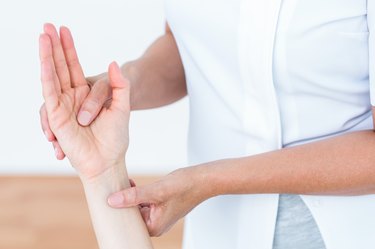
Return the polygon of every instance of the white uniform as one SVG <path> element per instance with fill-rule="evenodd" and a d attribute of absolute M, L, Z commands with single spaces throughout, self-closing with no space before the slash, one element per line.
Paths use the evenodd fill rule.
<path fill-rule="evenodd" d="M 317 140 L 355 130 L 372 129 L 370 93 L 375 104 L 375 80 L 368 80 L 375 77 L 375 35 L 369 35 L 375 32 L 375 0 L 166 0 L 167 19 L 175 36 L 185 69 L 190 100 L 189 156 L 191 165 L 219 159 L 251 155 Z M 221 196 L 206 201 L 191 212 L 186 221 L 184 245 L 185 249 L 252 249 L 271 249 L 273 240 L 278 203 L 278 194 L 256 195 Z M 313 215 L 328 249 L 358 249 L 375 248 L 375 195 L 353 197 L 301 196 Z"/>

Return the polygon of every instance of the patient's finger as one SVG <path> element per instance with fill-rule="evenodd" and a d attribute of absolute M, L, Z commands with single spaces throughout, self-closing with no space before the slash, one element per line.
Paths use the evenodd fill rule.
<path fill-rule="evenodd" d="M 112 101 L 111 105 L 109 109 L 111 110 L 115 110 L 116 109 L 121 111 L 125 113 L 129 113 L 130 109 L 130 85 L 129 80 L 125 78 L 122 74 L 120 69 L 117 63 L 116 62 L 112 62 L 109 67 L 108 72 L 109 82 L 112 88 Z"/>
<path fill-rule="evenodd" d="M 51 142 L 55 140 L 56 140 L 56 138 L 53 133 L 51 129 L 50 128 L 47 113 L 45 106 L 45 104 L 44 103 L 40 109 L 40 119 L 42 128 L 45 135 L 48 141 Z"/>
<path fill-rule="evenodd" d="M 87 84 L 81 65 L 80 65 L 76 50 L 74 45 L 74 41 L 72 35 L 70 31 L 67 27 L 61 27 L 60 30 L 60 36 L 62 45 L 70 75 L 70 78 L 72 86 L 73 87 L 83 86 L 88 85 Z"/>
<path fill-rule="evenodd" d="M 45 34 L 41 34 L 39 41 L 40 54 L 41 68 L 41 76 L 43 95 L 45 102 L 46 108 L 48 113 L 54 110 L 58 105 L 58 90 L 62 89 L 55 89 L 60 87 L 60 83 L 55 81 L 57 80 L 56 75 L 54 68 L 53 62 L 51 42 L 49 36 Z"/>
<path fill-rule="evenodd" d="M 58 34 L 54 25 L 49 23 L 48 23 L 44 25 L 44 30 L 47 35 L 49 35 L 52 44 L 53 56 L 54 63 L 56 72 L 59 79 L 61 85 L 62 91 L 67 90 L 71 88 L 69 72 L 65 58 L 65 57 Z"/>
<path fill-rule="evenodd" d="M 62 149 L 59 143 L 56 140 L 52 142 L 54 149 L 56 158 L 59 160 L 63 160 L 65 158 L 65 154 Z"/>

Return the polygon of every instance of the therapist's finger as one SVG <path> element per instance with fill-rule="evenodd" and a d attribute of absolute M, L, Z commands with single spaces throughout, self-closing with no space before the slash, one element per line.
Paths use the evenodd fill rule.
<path fill-rule="evenodd" d="M 108 204 L 112 207 L 117 208 L 121 208 L 134 207 L 145 203 L 149 204 L 154 203 L 159 203 L 161 199 L 160 195 L 164 193 L 157 189 L 152 185 L 148 185 L 137 187 L 132 187 L 113 194 L 109 196 L 108 200 Z"/>
<path fill-rule="evenodd" d="M 64 26 L 60 28 L 60 36 L 62 45 L 66 60 L 69 70 L 71 83 L 73 87 L 83 86 L 87 86 L 87 82 L 84 76 L 84 74 L 78 58 L 78 56 L 75 47 L 73 38 L 71 33 L 69 29 L 68 28 Z"/>
<path fill-rule="evenodd" d="M 95 83 L 92 87 L 88 95 L 82 104 L 78 115 L 77 119 L 80 124 L 84 126 L 90 125 L 93 120 L 95 119 L 107 102 L 111 97 L 112 91 L 111 86 L 103 80 Z"/>
<path fill-rule="evenodd" d="M 150 207 L 141 207 L 140 210 L 141 215 L 146 225 L 149 224 L 150 220 L 150 211 L 151 211 Z"/>
<path fill-rule="evenodd" d="M 59 89 L 61 93 L 60 84 L 56 75 L 56 71 L 55 73 L 52 54 L 52 49 L 51 42 L 49 36 L 45 34 L 41 34 L 39 40 L 39 45 L 41 68 L 41 77 L 43 97 L 44 96 L 47 113 L 52 112 L 58 105 L 58 97 Z"/>
<path fill-rule="evenodd" d="M 43 132 L 44 132 L 45 136 L 49 142 L 56 140 L 56 138 L 54 134 L 50 128 L 48 118 L 47 112 L 45 106 L 45 104 L 43 104 L 40 109 L 40 120 Z"/>
<path fill-rule="evenodd" d="M 44 30 L 45 32 L 50 38 L 52 45 L 53 56 L 55 68 L 58 77 L 61 85 L 62 91 L 63 91 L 67 90 L 71 88 L 70 79 L 69 73 L 65 57 L 58 34 L 54 25 L 47 22 L 44 26 Z"/>
<path fill-rule="evenodd" d="M 134 180 L 133 179 L 129 179 L 130 186 L 132 187 L 136 187 L 136 184 Z"/>

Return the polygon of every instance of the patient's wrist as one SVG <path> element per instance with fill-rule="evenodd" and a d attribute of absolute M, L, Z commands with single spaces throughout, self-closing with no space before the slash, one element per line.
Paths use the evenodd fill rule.
<path fill-rule="evenodd" d="M 89 178 L 85 177 L 80 177 L 83 184 L 92 222 L 100 249 L 130 249 L 134 248 L 145 249 L 152 249 L 151 241 L 148 236 L 148 232 L 145 224 L 137 207 L 120 209 L 114 209 L 109 206 L 107 202 L 108 196 L 112 193 L 130 187 L 126 171 L 125 163 L 120 163 L 109 168 L 98 175 Z"/>
<path fill-rule="evenodd" d="M 79 173 L 79 176 L 83 185 L 86 186 L 93 186 L 100 185 L 105 186 L 107 185 L 110 191 L 118 191 L 122 189 L 130 186 L 128 179 L 125 162 L 120 162 L 113 165 L 105 167 L 106 169 L 101 172 L 93 174 L 89 174 Z M 93 165 L 92 168 L 98 167 Z M 99 165 L 100 168 L 104 166 Z"/>

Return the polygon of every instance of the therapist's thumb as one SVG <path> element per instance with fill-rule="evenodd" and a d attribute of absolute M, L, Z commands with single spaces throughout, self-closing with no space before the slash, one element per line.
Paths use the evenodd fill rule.
<path fill-rule="evenodd" d="M 127 113 L 130 111 L 129 97 L 130 95 L 130 84 L 128 80 L 122 75 L 121 70 L 116 62 L 113 62 L 109 65 L 108 74 L 110 86 L 112 87 L 112 102 L 110 108 L 112 110 L 118 110 Z"/>
<path fill-rule="evenodd" d="M 118 208 L 124 208 L 137 206 L 141 204 L 147 203 L 152 203 L 155 201 L 153 197 L 155 196 L 153 192 L 155 191 L 153 190 L 146 185 L 147 186 L 137 187 L 132 187 L 113 194 L 108 197 L 108 203 L 111 207 Z"/>

